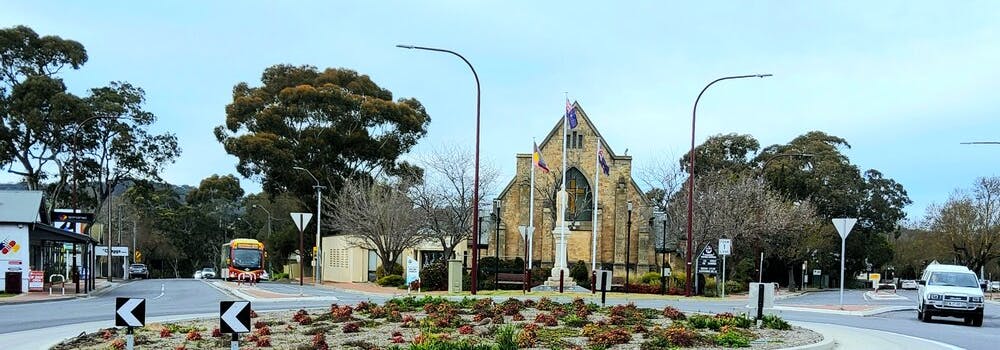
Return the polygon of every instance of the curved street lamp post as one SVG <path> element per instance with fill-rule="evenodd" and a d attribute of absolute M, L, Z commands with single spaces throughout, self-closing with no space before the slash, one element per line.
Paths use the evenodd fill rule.
<path fill-rule="evenodd" d="M 686 269 L 686 281 L 685 296 L 691 297 L 692 261 L 692 249 L 693 207 L 694 173 L 695 151 L 695 128 L 697 107 L 701 97 L 707 89 L 717 82 L 725 80 L 735 79 L 752 78 L 756 77 L 759 78 L 769 77 L 773 74 L 755 74 L 751 75 L 729 76 L 716 79 L 706 85 L 701 91 L 695 101 L 692 114 L 691 150 L 689 156 L 689 187 L 687 212 L 687 246 Z"/>
<path fill-rule="evenodd" d="M 408 49 L 414 49 L 448 53 L 457 56 L 466 63 L 473 73 L 476 85 L 476 117 L 475 140 L 475 163 L 473 197 L 473 205 L 472 212 L 473 216 L 478 215 L 479 211 L 479 159 L 480 151 L 479 147 L 480 141 L 480 109 L 481 91 L 478 76 L 474 68 L 468 60 L 456 52 L 449 50 L 436 48 L 407 45 L 396 45 L 396 47 Z M 472 230 L 473 247 L 472 252 L 472 268 L 470 294 L 475 295 L 478 291 L 477 281 L 479 249 L 479 220 L 474 219 Z"/>

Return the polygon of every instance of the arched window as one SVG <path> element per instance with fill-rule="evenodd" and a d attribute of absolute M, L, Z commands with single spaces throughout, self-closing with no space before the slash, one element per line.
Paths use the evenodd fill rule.
<path fill-rule="evenodd" d="M 567 221 L 588 221 L 592 220 L 593 198 L 591 188 L 588 181 L 582 173 L 576 168 L 569 168 L 566 174 L 567 206 L 565 216 Z"/>

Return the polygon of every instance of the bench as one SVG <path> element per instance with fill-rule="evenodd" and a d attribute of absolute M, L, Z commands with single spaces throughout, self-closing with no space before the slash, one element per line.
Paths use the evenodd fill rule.
<path fill-rule="evenodd" d="M 524 285 L 526 277 L 526 274 L 520 273 L 497 273 L 497 284 L 511 284 Z"/>

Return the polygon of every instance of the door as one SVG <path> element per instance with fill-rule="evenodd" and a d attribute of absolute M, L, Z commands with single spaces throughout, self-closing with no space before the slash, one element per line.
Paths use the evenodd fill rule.
<path fill-rule="evenodd" d="M 376 271 L 378 263 L 378 257 L 375 250 L 368 250 L 368 259 L 367 280 L 370 282 L 375 282 L 377 279 L 376 275 Z"/>

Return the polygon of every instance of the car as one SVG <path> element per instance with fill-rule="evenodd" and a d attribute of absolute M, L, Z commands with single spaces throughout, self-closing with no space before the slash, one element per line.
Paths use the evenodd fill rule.
<path fill-rule="evenodd" d="M 1000 281 L 991 281 L 989 285 L 989 286 L 988 290 L 992 292 L 1000 291 Z"/>
<path fill-rule="evenodd" d="M 202 277 L 202 270 L 196 270 L 194 273 L 193 278 L 196 279 L 201 279 Z"/>
<path fill-rule="evenodd" d="M 217 277 L 213 268 L 202 268 L 204 269 L 200 270 L 201 274 L 201 278 L 207 279 L 211 279 Z"/>
<path fill-rule="evenodd" d="M 918 283 L 917 318 L 924 322 L 930 322 L 934 316 L 956 317 L 964 319 L 965 324 L 981 328 L 983 322 L 984 308 L 984 295 L 976 274 L 964 266 L 957 265 L 935 264 L 931 263 L 924 271 Z"/>
<path fill-rule="evenodd" d="M 128 269 L 130 279 L 134 279 L 140 277 L 144 279 L 148 279 L 148 270 L 145 264 L 131 264 Z"/>
<path fill-rule="evenodd" d="M 918 289 L 919 286 L 916 280 L 901 280 L 900 288 L 903 289 L 914 290 Z"/>

